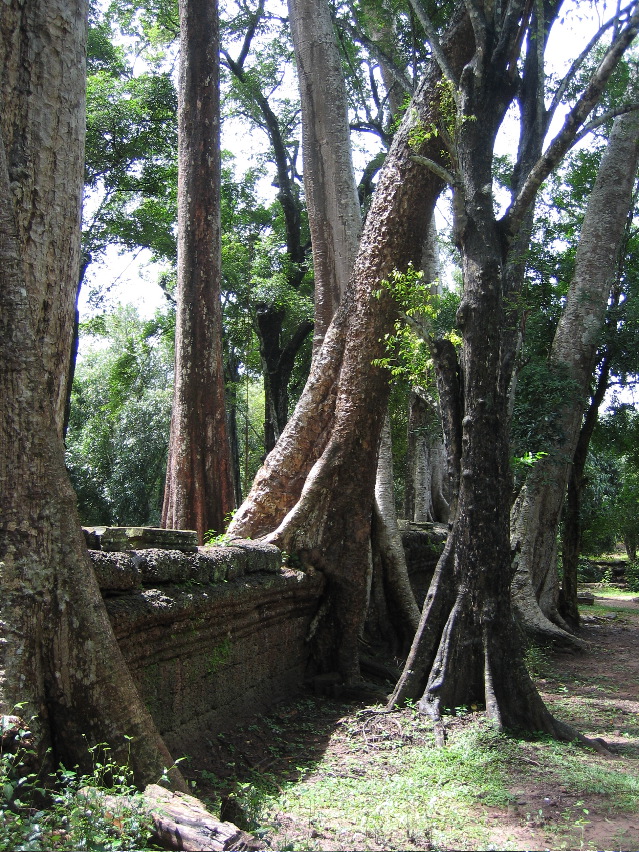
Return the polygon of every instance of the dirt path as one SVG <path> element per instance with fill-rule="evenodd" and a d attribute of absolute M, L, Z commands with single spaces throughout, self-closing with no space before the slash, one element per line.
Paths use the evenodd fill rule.
<path fill-rule="evenodd" d="M 538 685 L 543 697 L 556 715 L 572 724 L 588 737 L 605 739 L 614 755 L 609 759 L 582 752 L 583 769 L 593 778 L 599 770 L 609 770 L 634 776 L 639 791 L 639 599 L 631 601 L 599 597 L 591 611 L 584 607 L 582 637 L 591 643 L 592 653 L 581 656 L 555 655 L 543 669 Z M 602 793 L 581 790 L 574 783 L 566 787 L 557 773 L 551 771 L 544 781 L 544 765 L 527 779 L 524 775 L 511 787 L 514 803 L 508 810 L 497 814 L 499 825 L 492 838 L 498 850 L 500 842 L 512 838 L 518 844 L 509 848 L 536 850 L 562 848 L 637 851 L 639 847 L 639 812 L 616 811 L 615 795 L 605 792 L 606 784 L 602 779 Z M 572 838 L 575 845 L 564 846 Z"/>
<path fill-rule="evenodd" d="M 544 738 L 528 741 L 498 737 L 479 713 L 465 713 L 450 721 L 450 744 L 445 750 L 434 749 L 430 723 L 410 709 L 383 718 L 366 715 L 366 704 L 308 696 L 227 735 L 219 735 L 213 749 L 216 775 L 226 779 L 224 789 L 209 788 L 210 796 L 225 794 L 221 816 L 259 833 L 272 850 L 439 850 L 621 850 L 639 852 L 639 602 L 598 598 L 593 608 L 584 608 L 583 638 L 592 643 L 592 654 L 538 656 L 532 660 L 539 688 L 553 712 L 589 737 L 605 739 L 613 753 L 608 757 L 580 747 L 555 743 Z"/>

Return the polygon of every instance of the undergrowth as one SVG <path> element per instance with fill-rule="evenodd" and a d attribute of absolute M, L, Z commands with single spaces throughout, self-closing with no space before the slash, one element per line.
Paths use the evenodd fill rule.
<path fill-rule="evenodd" d="M 101 744 L 88 748 L 92 764 L 91 772 L 84 773 L 61 766 L 53 773 L 47 774 L 34 765 L 36 757 L 28 727 L 16 727 L 16 716 L 2 716 L 2 742 L 11 741 L 11 750 L 0 747 L 0 850 L 10 852 L 49 850 L 138 850 L 158 848 L 148 845 L 153 823 L 142 806 L 142 798 L 135 788 L 130 768 L 117 765 L 112 759 L 108 746 Z M 105 794 L 118 795 L 117 812 L 109 813 L 103 798 Z"/>

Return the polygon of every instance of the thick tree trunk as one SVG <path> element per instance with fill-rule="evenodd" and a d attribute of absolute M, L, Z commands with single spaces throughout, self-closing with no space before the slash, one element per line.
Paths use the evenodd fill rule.
<path fill-rule="evenodd" d="M 180 0 L 180 56 L 178 98 L 179 167 L 178 172 L 178 265 L 175 378 L 173 405 L 162 522 L 164 527 L 196 529 L 201 543 L 207 530 L 222 531 L 228 514 L 234 507 L 232 467 L 225 411 L 220 290 L 220 253 L 219 42 L 217 4 L 214 0 Z"/>
<path fill-rule="evenodd" d="M 564 373 L 570 382 L 566 403 L 559 413 L 560 437 L 553 447 L 547 447 L 548 454 L 533 467 L 513 509 L 512 545 L 517 555 L 517 567 L 513 584 L 514 600 L 524 624 L 536 633 L 539 621 L 530 605 L 530 588 L 531 584 L 544 616 L 562 627 L 566 626 L 558 613 L 557 538 L 558 526 L 571 464 L 578 441 L 611 287 L 617 266 L 617 259 L 631 197 L 639 156 L 639 114 L 632 112 L 616 118 L 606 152 L 603 157 L 583 222 L 573 277 L 564 310 L 554 337 L 549 364 Z"/>
<path fill-rule="evenodd" d="M 426 140 L 417 150 L 408 144 L 409 131 L 415 126 L 415 114 L 408 111 L 389 151 L 366 223 L 349 289 L 315 357 L 307 386 L 283 435 L 256 478 L 251 492 L 229 528 L 237 535 L 266 535 L 290 552 L 300 552 L 304 560 L 327 572 L 332 598 L 314 638 L 321 666 L 339 669 L 348 681 L 359 676 L 357 643 L 366 610 L 370 531 L 377 451 L 388 392 L 386 373 L 371 363 L 383 353 L 382 339 L 394 321 L 397 310 L 387 293 L 376 299 L 379 283 L 396 269 L 404 270 L 410 262 L 419 265 L 425 229 L 442 186 L 441 180 L 414 160 L 414 153 L 440 158 L 441 146 L 435 139 Z M 432 65 L 413 102 L 425 127 L 438 119 L 440 71 Z M 464 63 L 469 42 L 469 29 L 466 19 L 456 22 L 446 43 L 452 62 L 458 69 Z"/>
<path fill-rule="evenodd" d="M 316 352 L 343 296 L 356 258 L 362 226 L 362 220 L 352 161 L 347 97 L 341 61 L 329 6 L 325 0 L 288 0 L 301 91 L 304 168 L 304 177 L 312 241 L 315 278 L 315 348 Z M 393 467 L 389 432 L 387 441 L 383 440 L 377 462 L 376 489 L 376 520 L 372 556 L 380 571 L 368 609 L 370 633 L 375 623 L 387 638 L 397 634 L 408 648 L 418 620 L 418 611 L 410 584 L 396 516 L 393 489 Z"/>
<path fill-rule="evenodd" d="M 425 602 L 421 622 L 403 673 L 388 706 L 421 695 L 419 707 L 436 721 L 439 738 L 443 739 L 442 713 L 464 704 L 485 703 L 487 715 L 503 728 L 543 731 L 564 739 L 575 737 L 572 729 L 554 719 L 545 707 L 526 670 L 513 616 L 510 592 L 512 573 L 509 534 L 509 512 L 511 483 L 508 417 L 512 335 L 509 321 L 508 255 L 527 213 L 522 203 L 514 219 L 511 211 L 497 224 L 492 200 L 492 160 L 495 135 L 516 89 L 512 64 L 518 52 L 522 30 L 519 16 L 527 12 L 523 3 L 500 11 L 494 6 L 489 20 L 474 19 L 477 52 L 459 79 L 455 136 L 456 168 L 455 229 L 462 258 L 464 293 L 456 318 L 463 337 L 461 361 L 462 393 L 454 393 L 456 371 L 450 367 L 441 372 L 454 389 L 441 395 L 446 416 L 444 421 L 450 459 L 460 458 L 452 529 Z M 552 164 L 545 157 L 527 195 L 531 204 L 543 174 Z M 438 361 L 453 357 L 450 347 L 439 348 Z M 636 32 L 634 21 L 628 41 Z"/>
<path fill-rule="evenodd" d="M 51 353 L 69 354 L 66 330 L 72 326 L 80 240 L 78 209 L 83 177 L 76 164 L 82 163 L 84 103 L 83 62 L 87 7 L 82 0 L 3 3 L 0 19 L 1 44 L 6 58 L 17 39 L 33 88 L 17 88 L 7 108 L 12 121 L 3 122 L 0 143 L 0 411 L 0 665 L 0 712 L 11 714 L 16 705 L 34 731 L 43 756 L 50 746 L 49 760 L 89 768 L 87 746 L 106 741 L 123 764 L 130 757 L 138 782 L 156 781 L 172 761 L 134 685 L 115 640 L 87 554 L 73 492 L 65 469 L 57 393 L 52 395 L 49 371 L 42 366 L 55 360 Z M 33 156 L 24 172 L 10 171 L 3 134 L 7 133 L 15 156 L 22 150 Z M 44 221 L 40 204 L 49 200 L 46 230 L 37 225 L 25 230 L 33 206 L 32 222 Z M 174 783 L 181 784 L 179 773 L 173 770 Z M 48 303 L 48 286 L 54 290 Z"/>
<path fill-rule="evenodd" d="M 527 674 L 517 639 L 510 601 L 511 566 L 508 509 L 510 501 L 511 476 L 509 463 L 508 378 L 502 371 L 504 246 L 493 214 L 492 197 L 484 188 L 490 185 L 491 154 L 496 131 L 508 100 L 507 78 L 487 80 L 491 95 L 488 108 L 475 94 L 469 80 L 472 73 L 469 68 L 463 113 L 478 116 L 476 121 L 465 123 L 459 130 L 458 148 L 463 185 L 463 210 L 458 213 L 459 243 L 462 255 L 464 292 L 457 319 L 463 335 L 461 370 L 463 384 L 456 403 L 462 418 L 453 412 L 449 419 L 460 438 L 454 439 L 458 451 L 449 451 L 453 460 L 460 453 L 460 475 L 453 527 L 425 602 L 421 623 L 403 673 L 389 704 L 420 696 L 419 708 L 440 723 L 442 713 L 462 705 L 485 704 L 488 715 L 504 728 L 559 732 Z"/>
<path fill-rule="evenodd" d="M 79 4 L 74 2 L 67 11 L 64 3 L 31 3 L 7 2 L 2 5 L 0 39 L 0 126 L 4 142 L 10 183 L 15 199 L 15 218 L 36 339 L 42 341 L 42 367 L 57 429 L 62 436 L 73 338 L 74 315 L 80 251 L 77 235 L 80 220 L 81 194 L 76 191 L 83 181 L 83 159 L 78 154 L 77 144 L 83 143 L 85 129 L 82 109 L 85 81 L 84 41 L 74 41 Z M 43 109 L 42 99 L 47 99 L 50 108 Z M 64 52 L 58 51 L 61 43 L 65 45 Z M 75 189 L 68 192 L 69 181 Z M 46 183 L 39 179 L 47 174 Z"/>

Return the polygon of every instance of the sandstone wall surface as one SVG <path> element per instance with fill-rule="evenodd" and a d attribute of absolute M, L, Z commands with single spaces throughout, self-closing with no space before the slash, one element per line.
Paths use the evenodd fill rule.
<path fill-rule="evenodd" d="M 312 575 L 282 565 L 282 554 L 276 547 L 255 541 L 233 541 L 231 545 L 199 548 L 184 535 L 182 542 L 176 532 L 160 547 L 148 546 L 162 539 L 151 530 L 94 528 L 85 532 L 90 549 L 89 553 L 118 642 L 140 692 L 173 756 L 189 755 L 200 768 L 206 767 L 210 746 L 216 735 L 270 709 L 276 702 L 296 695 L 303 685 L 308 656 L 307 636 L 311 622 L 318 609 L 325 581 L 320 571 Z M 405 524 L 402 534 L 411 580 L 420 606 L 445 539 L 445 529 L 424 529 Z M 165 549 L 179 544 L 183 550 Z M 133 548 L 118 551 L 116 545 Z"/>

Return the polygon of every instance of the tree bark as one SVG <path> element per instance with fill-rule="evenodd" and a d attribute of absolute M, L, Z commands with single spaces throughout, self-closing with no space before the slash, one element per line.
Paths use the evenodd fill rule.
<path fill-rule="evenodd" d="M 527 205 L 520 203 L 497 223 L 492 198 L 492 161 L 495 136 L 516 89 L 514 67 L 529 9 L 524 3 L 492 8 L 490 17 L 473 16 L 476 53 L 458 79 L 455 134 L 455 232 L 462 259 L 464 290 L 456 321 L 464 337 L 460 365 L 462 394 L 450 393 L 447 439 L 462 451 L 449 453 L 460 457 L 457 497 L 452 529 L 425 602 L 421 622 L 406 666 L 388 706 L 420 695 L 419 708 L 435 720 L 440 741 L 444 738 L 442 713 L 462 705 L 485 703 L 487 715 L 503 728 L 545 732 L 563 739 L 574 737 L 575 731 L 551 717 L 526 671 L 513 616 L 510 593 L 512 575 L 509 530 L 511 475 L 509 461 L 509 358 L 512 351 L 507 278 L 509 251 L 525 221 Z M 527 178 L 525 196 L 531 203 L 550 162 L 546 157 L 534 165 Z M 629 42 L 636 32 L 636 18 L 626 35 Z"/>
<path fill-rule="evenodd" d="M 235 535 L 265 535 L 290 552 L 299 552 L 304 560 L 325 571 L 329 582 L 330 603 L 314 637 L 319 667 L 338 669 L 347 681 L 359 678 L 358 641 L 366 609 L 370 531 L 378 444 L 388 392 L 386 372 L 371 363 L 383 353 L 382 335 L 392 327 L 397 309 L 387 293 L 376 299 L 379 282 L 396 270 L 405 270 L 410 262 L 418 266 L 427 223 L 442 186 L 441 179 L 414 161 L 415 152 L 438 160 L 441 155 L 441 143 L 431 138 L 415 149 L 407 143 L 417 118 L 409 109 L 391 145 L 367 219 L 350 285 L 313 363 L 308 382 L 294 414 L 277 445 L 258 474 L 248 498 L 238 512 L 230 529 Z M 440 70 L 432 65 L 413 102 L 425 127 L 438 119 Z M 452 63 L 461 69 L 469 44 L 468 21 L 457 18 L 445 46 Z"/>
<path fill-rule="evenodd" d="M 24 279 L 29 295 L 35 336 L 42 342 L 42 365 L 48 394 L 52 400 L 54 421 L 60 436 L 63 431 L 73 334 L 74 313 L 80 254 L 77 233 L 80 217 L 83 162 L 77 151 L 77 144 L 65 144 L 70 140 L 84 143 L 84 127 L 81 107 L 84 102 L 84 43 L 73 40 L 77 3 L 67 12 L 61 3 L 55 3 L 50 15 L 45 3 L 25 4 L 12 2 L 3 4 L 0 20 L 0 63 L 3 70 L 0 86 L 0 126 L 4 142 L 11 190 L 15 200 L 15 218 L 24 266 Z M 61 40 L 65 41 L 65 54 L 57 50 Z M 48 99 L 50 109 L 42 109 L 42 99 Z M 39 179 L 45 174 L 49 176 L 45 183 Z M 68 191 L 69 180 L 74 188 L 73 193 Z"/>
<path fill-rule="evenodd" d="M 225 410 L 220 291 L 220 182 L 219 41 L 217 3 L 213 0 L 180 0 L 180 50 L 178 100 L 178 270 L 174 393 L 162 522 L 164 527 L 196 529 L 201 543 L 208 530 L 222 532 L 227 514 L 234 508 L 232 468 Z"/>
<path fill-rule="evenodd" d="M 315 286 L 315 311 L 314 352 L 320 345 L 348 285 L 358 248 L 362 222 L 352 161 L 346 89 L 329 6 L 325 0 L 289 0 L 289 15 L 297 65 L 302 107 L 302 145 L 304 165 L 304 181 L 312 243 Z"/>
<path fill-rule="evenodd" d="M 581 500 L 586 481 L 584 473 L 591 439 L 597 422 L 599 410 L 609 385 L 610 367 L 610 354 L 606 353 L 600 366 L 597 384 L 582 424 L 569 473 L 563 519 L 562 548 L 562 580 L 559 607 L 559 613 L 572 629 L 577 629 L 580 624 L 580 617 L 577 601 L 577 578 L 581 541 Z"/>
<path fill-rule="evenodd" d="M 566 626 L 557 611 L 558 583 L 556 563 L 558 526 L 571 464 L 576 449 L 593 372 L 611 286 L 613 281 L 639 159 L 639 114 L 631 112 L 616 119 L 585 214 L 575 264 L 575 270 L 564 310 L 554 337 L 550 357 L 550 365 L 565 374 L 570 384 L 566 403 L 559 413 L 560 437 L 531 471 L 513 509 L 512 547 L 517 554 L 517 567 L 513 583 L 514 601 L 524 624 L 535 632 L 539 621 L 531 605 L 529 589 L 531 584 L 544 616 L 562 627 Z"/>
<path fill-rule="evenodd" d="M 0 19 L 1 44 L 7 78 L 18 72 L 10 65 L 21 56 L 33 88 L 15 88 L 13 100 L 5 101 L 0 148 L 0 419 L 0 665 L 0 712 L 11 714 L 17 704 L 36 737 L 43 759 L 89 768 L 87 745 L 108 742 L 116 759 L 124 763 L 130 758 L 138 782 L 156 781 L 173 762 L 137 692 L 114 637 L 87 554 L 73 493 L 64 464 L 64 449 L 60 433 L 59 396 L 51 394 L 51 377 L 43 365 L 55 361 L 51 353 L 69 353 L 66 331 L 72 325 L 80 245 L 79 203 L 83 175 L 76 165 L 83 160 L 84 96 L 83 68 L 87 7 L 84 1 L 37 0 L 3 4 Z M 29 152 L 25 172 L 10 171 L 5 133 L 14 152 Z M 174 784 L 183 785 L 179 772 L 172 770 Z M 51 206 L 45 218 L 39 204 L 48 202 Z M 33 228 L 25 228 L 32 207 Z M 51 272 L 58 260 L 59 274 Z"/>
<path fill-rule="evenodd" d="M 406 518 L 418 523 L 429 522 L 447 523 L 449 518 L 449 507 L 446 495 L 445 474 L 445 450 L 441 428 L 441 416 L 438 405 L 422 388 L 414 387 L 409 394 L 408 407 L 407 472 L 405 500 Z M 441 271 L 434 216 L 430 223 L 423 248 L 421 267 L 426 280 L 431 283 L 431 295 L 435 296 L 441 293 L 440 277 Z"/>

